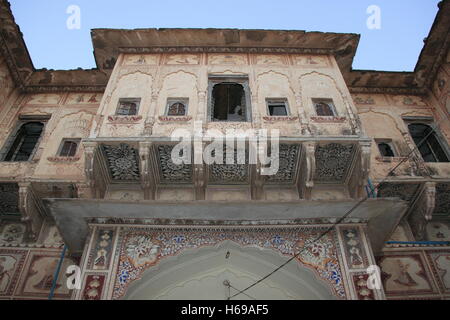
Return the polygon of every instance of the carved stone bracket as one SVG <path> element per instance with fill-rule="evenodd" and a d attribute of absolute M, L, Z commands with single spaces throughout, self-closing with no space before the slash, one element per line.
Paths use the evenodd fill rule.
<path fill-rule="evenodd" d="M 311 199 L 311 192 L 314 186 L 314 178 L 316 170 L 316 156 L 315 158 L 316 142 L 307 142 L 303 144 L 303 153 L 302 162 L 305 163 L 302 168 L 302 179 L 299 179 L 298 188 L 300 194 L 300 198 Z"/>
<path fill-rule="evenodd" d="M 91 193 L 92 197 L 97 198 L 103 198 L 105 191 L 105 183 L 106 179 L 105 175 L 104 170 L 100 170 L 101 164 L 101 152 L 99 152 L 99 145 L 95 142 L 90 142 L 84 141 L 83 144 L 84 148 L 85 160 L 85 170 L 86 182 L 87 186 L 91 189 Z"/>
<path fill-rule="evenodd" d="M 432 182 L 426 182 L 420 194 L 416 199 L 411 208 L 409 213 L 408 220 L 416 240 L 421 241 L 426 240 L 426 234 L 425 229 L 428 222 L 431 221 L 435 205 L 436 188 L 436 184 Z"/>
<path fill-rule="evenodd" d="M 140 142 L 139 145 L 140 170 L 141 185 L 144 191 L 144 200 L 155 200 L 155 189 L 156 191 L 155 183 L 150 165 L 150 151 L 152 143 L 150 142 Z"/>
<path fill-rule="evenodd" d="M 30 182 L 20 182 L 19 185 L 19 209 L 22 215 L 21 221 L 25 223 L 27 230 L 27 235 L 30 240 L 36 240 L 38 236 L 42 226 L 44 220 L 45 214 L 44 208 L 39 198 L 35 196 Z"/>
<path fill-rule="evenodd" d="M 258 160 L 256 164 L 250 164 L 250 174 L 251 194 L 252 200 L 262 200 L 264 195 L 263 190 L 265 180 L 262 174 L 262 168 L 261 164 Z M 258 159 L 257 154 L 258 150 L 255 143 L 250 143 L 250 159 Z"/>
<path fill-rule="evenodd" d="M 353 176 L 359 177 L 355 193 L 355 197 L 359 198 L 363 196 L 365 187 L 367 183 L 369 177 L 370 169 L 371 145 L 371 141 L 360 142 L 360 166 L 355 168 L 359 172 L 354 173 Z"/>
<path fill-rule="evenodd" d="M 200 164 L 198 159 L 201 159 L 203 155 L 204 143 L 194 143 L 194 154 L 193 177 L 195 193 L 195 200 L 205 200 L 206 198 L 207 177 L 205 165 L 204 163 Z"/>
<path fill-rule="evenodd" d="M 94 165 L 94 160 L 95 154 L 97 147 L 97 143 L 93 142 L 83 142 L 85 158 L 85 173 L 88 185 L 92 188 L 96 187 L 95 186 Z"/>

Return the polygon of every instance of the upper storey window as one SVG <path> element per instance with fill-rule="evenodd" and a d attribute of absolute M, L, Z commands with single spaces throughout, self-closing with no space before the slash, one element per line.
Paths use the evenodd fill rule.
<path fill-rule="evenodd" d="M 120 100 L 119 98 L 119 103 L 116 111 L 116 115 L 125 116 L 130 116 L 137 115 L 139 110 L 140 100 L 140 98 L 121 98 Z"/>
<path fill-rule="evenodd" d="M 210 121 L 241 122 L 247 122 L 251 121 L 250 95 L 249 96 L 248 77 L 210 77 L 209 86 L 209 103 L 208 114 Z"/>
<path fill-rule="evenodd" d="M 44 125 L 42 122 L 37 122 L 32 121 L 23 123 L 13 136 L 10 138 L 9 142 L 6 147 L 7 151 L 4 157 L 3 161 L 14 162 L 18 162 L 29 161 L 39 141 L 43 131 Z"/>
<path fill-rule="evenodd" d="M 436 133 L 429 125 L 422 123 L 413 123 L 408 125 L 408 129 L 415 143 L 425 162 L 449 162 L 449 158 L 447 154 L 442 146 Z"/>
<path fill-rule="evenodd" d="M 320 99 L 319 101 L 318 99 L 313 101 L 314 106 L 317 116 L 327 116 L 331 117 L 336 116 L 335 108 L 333 102 L 330 100 Z"/>
<path fill-rule="evenodd" d="M 270 116 L 286 116 L 288 115 L 288 111 L 287 100 L 285 99 L 267 99 L 267 104 L 268 112 Z"/>
<path fill-rule="evenodd" d="M 187 113 L 188 103 L 188 99 L 183 98 L 179 99 L 168 99 L 167 107 L 167 111 L 166 112 L 167 116 L 185 116 Z"/>
<path fill-rule="evenodd" d="M 395 155 L 392 147 L 390 143 L 386 142 L 378 142 L 378 148 L 381 155 L 381 156 L 386 157 L 394 157 Z"/>
<path fill-rule="evenodd" d="M 60 148 L 59 155 L 61 157 L 75 157 L 80 140 L 81 139 L 64 139 Z"/>

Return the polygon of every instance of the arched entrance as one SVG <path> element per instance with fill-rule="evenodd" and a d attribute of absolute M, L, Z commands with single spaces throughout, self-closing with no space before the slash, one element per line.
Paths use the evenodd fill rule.
<path fill-rule="evenodd" d="M 163 300 L 182 299 L 197 300 L 224 300 L 266 275 L 287 260 L 288 258 L 273 250 L 254 247 L 242 247 L 231 241 L 226 241 L 216 246 L 185 250 L 177 256 L 169 257 L 145 272 L 140 280 L 133 281 L 122 299 Z M 327 283 L 319 278 L 313 271 L 301 265 L 297 261 L 293 261 L 261 283 L 235 298 L 240 300 L 265 299 L 336 299 Z M 225 285 L 226 280 L 231 286 Z"/>

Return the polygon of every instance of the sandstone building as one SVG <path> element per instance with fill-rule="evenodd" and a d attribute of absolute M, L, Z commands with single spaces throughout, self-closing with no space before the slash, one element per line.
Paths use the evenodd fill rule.
<path fill-rule="evenodd" d="M 51 291 L 54 299 L 226 299 L 263 277 L 291 258 L 295 259 L 273 275 L 234 299 L 450 299 L 450 55 L 449 51 L 450 1 L 443 1 L 413 72 L 395 72 L 352 70 L 360 35 L 296 31 L 217 29 L 183 29 L 91 30 L 97 68 L 89 70 L 35 70 L 7 0 L 0 0 L 0 299 L 47 299 Z M 248 154 L 256 150 L 250 138 L 235 139 L 230 159 L 239 159 L 238 144 L 246 146 L 243 163 L 174 163 L 170 154 L 183 137 L 172 139 L 175 131 L 193 134 L 189 156 L 192 160 L 208 152 L 212 139 L 200 139 L 213 130 L 224 133 L 228 130 L 279 130 L 279 169 L 275 175 L 264 175 L 265 163 L 250 163 Z M 65 271 L 71 264 L 81 267 L 81 289 L 68 290 Z M 367 287 L 368 267 L 376 265 L 381 268 L 382 288 L 374 289 Z"/>

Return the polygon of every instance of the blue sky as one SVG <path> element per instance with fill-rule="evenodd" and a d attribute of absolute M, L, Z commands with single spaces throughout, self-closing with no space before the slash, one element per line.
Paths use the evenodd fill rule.
<path fill-rule="evenodd" d="M 95 64 L 90 33 L 91 28 L 225 28 L 298 30 L 332 32 L 355 33 L 361 34 L 361 39 L 353 65 L 353 69 L 362 69 L 396 71 L 413 71 L 423 45 L 423 40 L 428 34 L 438 10 L 437 6 L 438 0 L 278 0 L 274 1 L 260 0 L 164 0 L 30 0 L 10 0 L 14 16 L 23 34 L 35 67 L 53 69 L 95 68 Z M 65 24 L 70 15 L 65 12 L 70 5 L 78 5 L 81 11 L 81 28 L 69 30 Z M 370 15 L 366 11 L 370 5 L 379 6 L 381 14 L 381 29 L 368 29 L 366 22 Z"/>

